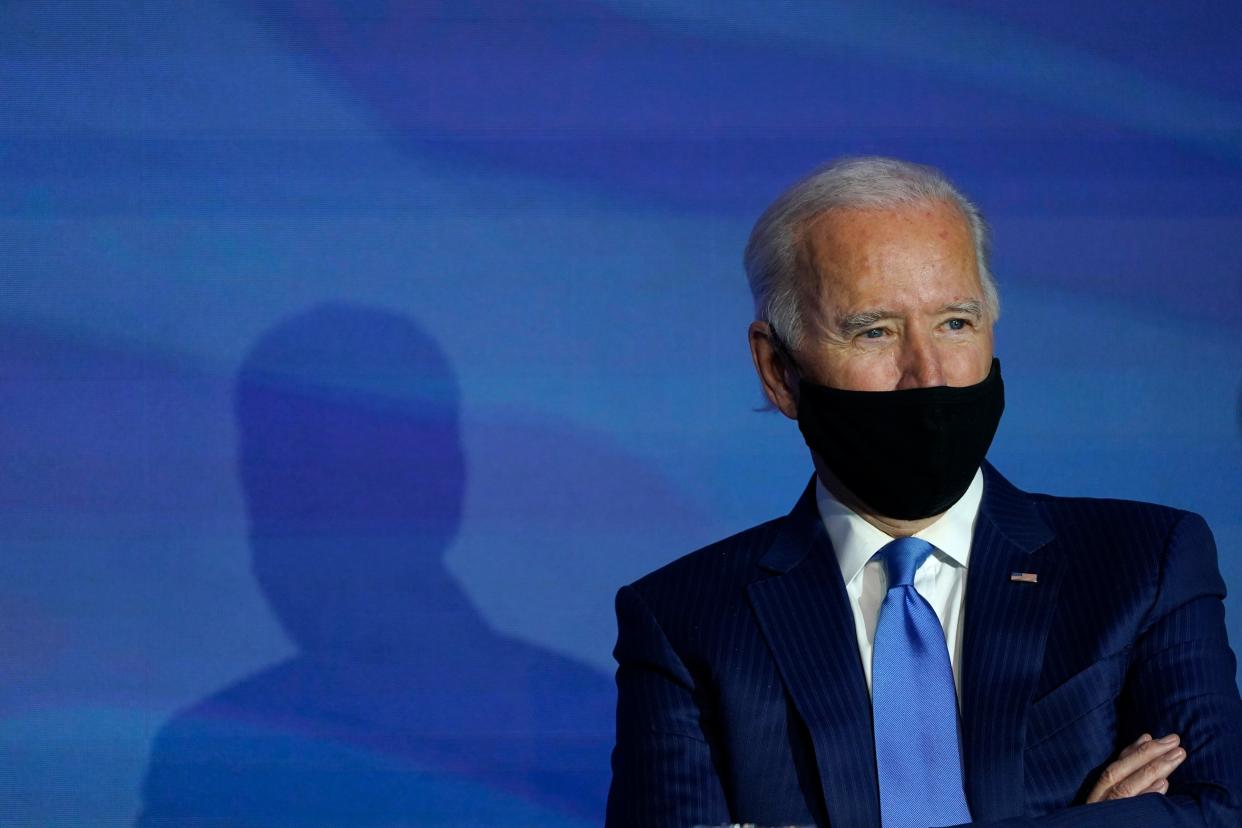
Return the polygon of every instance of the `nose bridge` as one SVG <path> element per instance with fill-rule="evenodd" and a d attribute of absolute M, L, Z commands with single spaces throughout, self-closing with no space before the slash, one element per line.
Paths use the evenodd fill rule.
<path fill-rule="evenodd" d="M 902 374 L 898 388 L 933 387 L 945 384 L 938 350 L 932 334 L 918 326 L 910 326 L 906 331 L 902 341 L 901 366 Z"/>

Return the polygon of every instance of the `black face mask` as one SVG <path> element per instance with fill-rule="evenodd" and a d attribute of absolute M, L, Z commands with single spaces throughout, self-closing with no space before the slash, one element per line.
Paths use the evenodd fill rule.
<path fill-rule="evenodd" d="M 987 379 L 968 387 L 944 386 L 880 392 L 841 390 L 801 380 L 797 422 L 809 447 L 821 457 L 829 470 L 850 492 L 880 516 L 912 521 L 944 512 L 967 490 L 994 437 L 1005 404 L 999 361 L 994 359 Z"/>

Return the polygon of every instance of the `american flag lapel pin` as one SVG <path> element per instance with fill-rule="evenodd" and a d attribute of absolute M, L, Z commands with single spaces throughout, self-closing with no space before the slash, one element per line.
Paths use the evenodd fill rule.
<path fill-rule="evenodd" d="M 1037 573 L 1021 572 L 1012 572 L 1010 575 L 1010 582 L 1030 583 L 1034 584 L 1038 582 L 1038 577 Z"/>

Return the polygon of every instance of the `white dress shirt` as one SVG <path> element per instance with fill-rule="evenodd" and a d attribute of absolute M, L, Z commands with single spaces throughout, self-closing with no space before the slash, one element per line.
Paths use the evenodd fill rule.
<path fill-rule="evenodd" d="M 932 544 L 934 550 L 915 573 L 914 586 L 935 611 L 944 631 L 956 688 L 960 699 L 961 634 L 967 571 L 974 526 L 983 492 L 983 474 L 978 470 L 969 487 L 960 499 L 933 524 L 914 535 Z M 887 577 L 882 563 L 872 557 L 893 538 L 870 524 L 831 495 L 817 478 L 816 486 L 818 509 L 837 557 L 853 613 L 860 655 L 869 692 L 872 684 L 872 647 L 880 608 L 887 590 Z"/>

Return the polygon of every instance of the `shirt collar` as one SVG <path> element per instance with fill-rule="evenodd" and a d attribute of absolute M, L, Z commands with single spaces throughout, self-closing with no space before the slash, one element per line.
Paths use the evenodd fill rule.
<path fill-rule="evenodd" d="M 840 565 L 844 582 L 848 584 L 860 573 L 867 562 L 893 538 L 869 523 L 834 497 L 816 477 L 816 495 L 819 512 Z M 959 566 L 967 568 L 974 526 L 983 494 L 983 473 L 978 470 L 966 491 L 937 521 L 914 535 L 929 542 L 943 555 Z"/>

